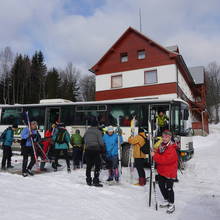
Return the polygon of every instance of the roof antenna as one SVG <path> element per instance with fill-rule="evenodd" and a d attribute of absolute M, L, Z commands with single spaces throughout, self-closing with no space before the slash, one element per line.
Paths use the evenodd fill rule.
<path fill-rule="evenodd" d="M 141 12 L 141 8 L 139 8 L 139 18 L 140 28 L 140 32 L 142 32 L 142 25 Z"/>

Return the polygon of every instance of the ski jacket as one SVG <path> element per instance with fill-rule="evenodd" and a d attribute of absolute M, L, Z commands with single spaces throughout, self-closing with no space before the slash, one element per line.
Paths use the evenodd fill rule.
<path fill-rule="evenodd" d="M 64 140 L 65 142 L 61 144 L 56 142 L 56 139 L 58 135 L 59 130 L 57 128 L 55 131 L 52 137 L 52 138 L 55 143 L 55 149 L 61 149 L 59 150 L 68 149 L 69 147 L 70 140 L 70 136 L 69 132 L 64 128 L 61 129 L 64 129 L 65 129 L 65 133 Z M 58 128 L 60 129 L 62 128 Z"/>
<path fill-rule="evenodd" d="M 156 120 L 157 124 L 159 127 L 163 127 L 166 126 L 167 122 L 169 119 L 166 115 L 160 116 L 159 114 L 157 117 L 156 115 Z"/>
<path fill-rule="evenodd" d="M 144 132 L 140 132 L 142 133 L 139 133 L 139 135 L 132 137 L 133 136 L 129 137 L 128 142 L 133 145 L 133 157 L 136 158 L 145 158 L 148 156 L 141 151 L 141 147 L 145 144 L 145 139 L 143 137 L 147 138 L 146 137 L 146 136 Z"/>
<path fill-rule="evenodd" d="M 30 136 L 29 128 L 27 127 L 23 129 L 21 133 L 21 139 L 25 139 L 26 141 L 24 146 L 28 147 L 32 147 L 32 144 Z M 32 139 L 33 137 L 33 142 L 39 142 L 41 138 L 40 135 L 37 130 L 32 130 L 31 132 L 33 136 Z"/>
<path fill-rule="evenodd" d="M 1 142 L 3 142 L 3 146 L 11 147 L 13 142 L 14 136 L 14 132 L 11 127 L 7 128 L 3 133 L 5 132 L 4 138 L 1 140 L 0 141 Z"/>
<path fill-rule="evenodd" d="M 102 137 L 102 132 L 95 127 L 89 127 L 84 136 L 84 141 L 86 146 L 86 150 L 88 150 L 101 151 L 99 152 L 103 151 L 104 145 L 104 143 Z"/>
<path fill-rule="evenodd" d="M 118 134 L 114 134 L 110 135 L 106 134 L 103 136 L 103 140 L 105 145 L 106 155 L 106 157 L 110 158 L 111 157 L 117 156 L 118 154 Z M 123 140 L 122 136 L 119 136 L 120 140 L 120 145 L 123 141 Z"/>
<path fill-rule="evenodd" d="M 72 134 L 71 139 L 71 145 L 74 146 L 74 145 L 81 146 L 83 143 L 83 139 L 81 135 L 79 134 Z"/>
<path fill-rule="evenodd" d="M 42 142 L 43 146 L 43 150 L 46 154 L 48 152 L 49 148 L 52 144 L 52 132 L 50 129 L 46 131 L 45 134 L 45 138 L 47 138 L 43 141 Z"/>
<path fill-rule="evenodd" d="M 157 167 L 157 171 L 159 175 L 163 176 L 170 179 L 175 179 L 177 176 L 178 162 L 178 158 L 176 150 L 176 144 L 172 142 L 171 141 L 168 145 L 168 147 L 166 144 L 162 143 L 155 154 L 153 158 L 153 159 L 156 163 Z"/>

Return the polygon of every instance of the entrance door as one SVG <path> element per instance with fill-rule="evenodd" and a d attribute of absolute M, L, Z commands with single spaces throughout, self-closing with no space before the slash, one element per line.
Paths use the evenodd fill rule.
<path fill-rule="evenodd" d="M 45 120 L 46 118 L 45 124 L 46 130 L 50 128 L 51 128 L 52 124 L 57 123 L 55 122 L 60 122 L 61 112 L 61 108 L 59 107 L 47 107 L 46 114 Z"/>
<path fill-rule="evenodd" d="M 170 105 L 168 104 L 151 104 L 150 106 L 149 104 L 149 109 L 148 114 L 149 112 L 148 118 L 150 119 L 151 123 L 152 130 L 153 130 L 155 135 L 157 136 L 161 136 L 163 130 L 168 129 L 170 129 L 170 122 L 169 124 L 170 118 Z"/>

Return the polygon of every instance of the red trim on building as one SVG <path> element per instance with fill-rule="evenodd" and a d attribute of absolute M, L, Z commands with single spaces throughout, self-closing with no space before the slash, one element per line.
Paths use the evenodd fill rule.
<path fill-rule="evenodd" d="M 115 89 L 102 91 L 97 91 L 96 94 L 96 101 L 104 100 L 119 99 L 129 98 L 147 96 L 154 96 L 159 95 L 176 93 L 176 83 L 164 83 L 166 84 L 147 85 L 146 86 L 132 87 L 119 89 Z"/>

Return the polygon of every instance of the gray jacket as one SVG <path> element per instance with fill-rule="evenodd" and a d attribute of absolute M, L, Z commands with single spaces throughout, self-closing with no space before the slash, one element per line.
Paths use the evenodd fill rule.
<path fill-rule="evenodd" d="M 89 127 L 84 136 L 84 141 L 86 146 L 86 150 L 91 150 L 102 151 L 103 147 L 104 147 L 104 143 L 102 137 L 102 132 L 95 127 Z"/>

